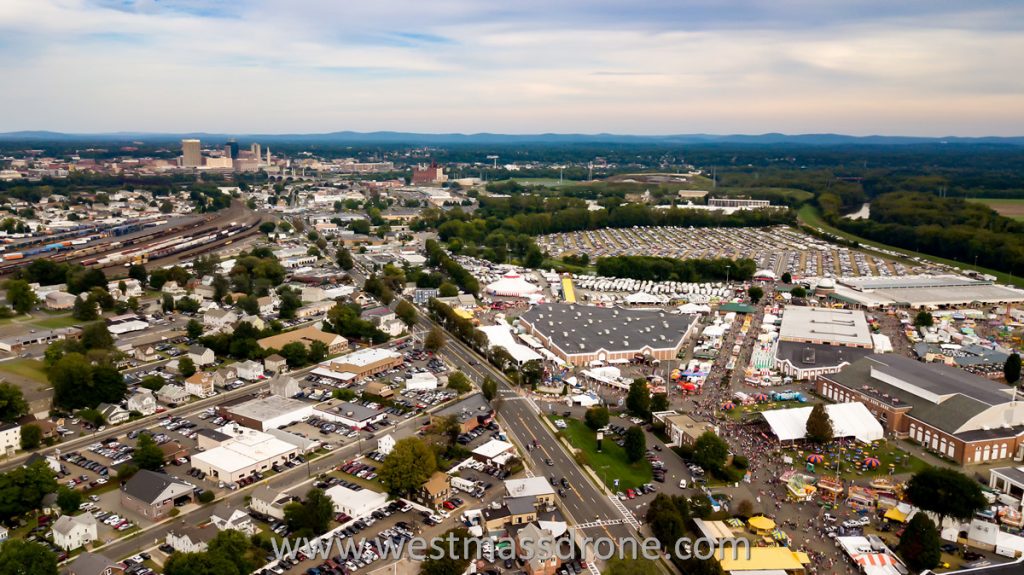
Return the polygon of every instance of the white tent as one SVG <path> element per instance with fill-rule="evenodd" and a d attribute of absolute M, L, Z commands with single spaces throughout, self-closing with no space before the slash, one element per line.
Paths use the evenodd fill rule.
<path fill-rule="evenodd" d="M 884 433 L 882 426 L 861 402 L 846 403 L 826 405 L 825 408 L 831 420 L 835 438 L 852 437 L 864 443 L 883 439 Z M 780 441 L 791 441 L 803 439 L 806 434 L 806 423 L 813 407 L 800 407 L 802 408 L 772 410 L 761 413 L 770 426 L 772 431 Z"/>
<path fill-rule="evenodd" d="M 493 348 L 499 346 L 504 348 L 520 364 L 533 360 L 543 360 L 542 356 L 530 348 L 516 341 L 507 324 L 497 324 L 488 326 L 482 326 L 477 329 L 485 333 L 488 339 L 489 348 Z"/>
<path fill-rule="evenodd" d="M 487 293 L 498 296 L 521 297 L 525 297 L 534 294 L 538 294 L 542 289 L 524 279 L 520 274 L 513 272 L 509 272 L 496 281 L 486 286 Z"/>
<path fill-rule="evenodd" d="M 678 307 L 679 311 L 684 314 L 695 314 L 710 313 L 711 309 L 710 305 L 689 302 Z"/>
<path fill-rule="evenodd" d="M 664 296 L 651 294 L 646 292 L 637 292 L 625 297 L 626 304 L 635 305 L 663 304 L 668 303 L 668 298 Z"/>

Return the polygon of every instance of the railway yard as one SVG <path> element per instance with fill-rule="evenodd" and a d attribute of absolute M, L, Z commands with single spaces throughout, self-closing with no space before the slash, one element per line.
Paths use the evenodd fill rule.
<path fill-rule="evenodd" d="M 698 258 L 749 258 L 755 261 L 759 269 L 769 269 L 779 275 L 787 271 L 798 277 L 833 275 L 838 276 L 902 276 L 915 273 L 922 270 L 896 261 L 831 244 L 797 230 L 781 226 L 772 228 L 699 228 L 663 227 L 611 228 L 546 235 L 537 238 L 538 245 L 554 257 L 575 254 L 587 254 L 592 262 L 601 257 L 642 255 L 685 259 Z"/>

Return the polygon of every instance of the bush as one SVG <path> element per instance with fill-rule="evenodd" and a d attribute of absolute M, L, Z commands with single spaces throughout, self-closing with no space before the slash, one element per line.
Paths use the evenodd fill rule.
<path fill-rule="evenodd" d="M 747 457 L 743 455 L 735 455 L 733 459 L 733 466 L 740 470 L 746 470 L 749 466 L 749 462 Z"/>
<path fill-rule="evenodd" d="M 198 500 L 202 503 L 206 504 L 212 502 L 215 498 L 215 494 L 211 491 L 207 490 L 198 495 Z"/>
<path fill-rule="evenodd" d="M 177 517 L 180 513 L 180 508 L 175 507 L 168 514 L 169 517 Z"/>

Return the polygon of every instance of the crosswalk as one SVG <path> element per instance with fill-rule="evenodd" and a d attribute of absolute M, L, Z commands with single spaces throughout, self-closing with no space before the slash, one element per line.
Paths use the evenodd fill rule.
<path fill-rule="evenodd" d="M 639 523 L 634 516 L 616 496 L 610 496 L 609 498 L 613 504 L 623 517 L 626 522 L 632 527 L 638 531 L 640 527 Z"/>
<path fill-rule="evenodd" d="M 609 520 L 598 520 L 575 525 L 572 528 L 579 530 L 612 525 L 619 525 L 625 523 L 626 521 L 622 519 L 613 519 Z"/>

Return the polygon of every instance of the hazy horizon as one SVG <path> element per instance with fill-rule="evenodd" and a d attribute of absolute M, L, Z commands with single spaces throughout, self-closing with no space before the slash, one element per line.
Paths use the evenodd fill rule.
<path fill-rule="evenodd" d="M 916 0 L 900 3 L 872 0 L 825 4 L 808 0 L 570 1 L 555 4 L 526 0 L 514 4 L 450 0 L 428 3 L 399 0 L 364 5 L 313 0 L 222 3 L 197 0 L 9 0 L 0 4 L 0 57 L 8 88 L 0 93 L 0 132 L 39 131 L 85 134 L 116 133 L 306 134 L 391 131 L 430 134 L 605 134 L 651 136 L 687 134 L 827 134 L 938 137 L 1021 136 L 1024 132 L 1024 82 L 1017 59 L 1024 53 L 1024 6 L 987 0 L 960 6 Z"/>

